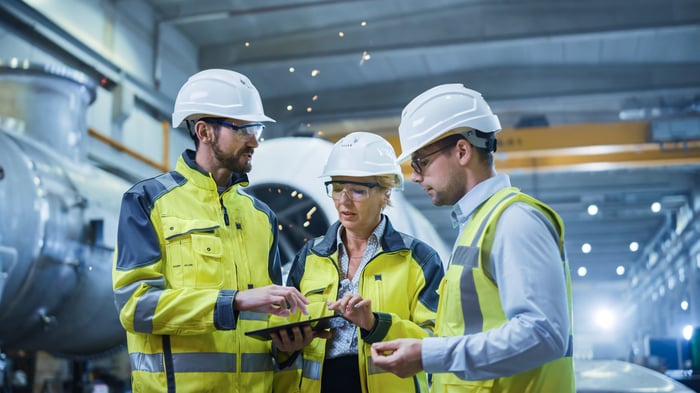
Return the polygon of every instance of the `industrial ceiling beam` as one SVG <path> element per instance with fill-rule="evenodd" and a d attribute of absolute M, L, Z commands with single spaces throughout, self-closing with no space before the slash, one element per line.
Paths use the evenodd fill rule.
<path fill-rule="evenodd" d="M 691 135 L 691 139 L 659 142 L 654 140 L 649 121 L 563 125 L 521 129 L 505 129 L 498 134 L 498 151 L 496 155 L 496 165 L 499 170 L 506 172 L 570 169 L 616 169 L 628 167 L 700 164 L 700 140 Z M 402 151 L 397 134 L 385 135 L 397 153 Z M 409 164 L 403 165 L 404 175 L 410 176 L 411 170 Z"/>

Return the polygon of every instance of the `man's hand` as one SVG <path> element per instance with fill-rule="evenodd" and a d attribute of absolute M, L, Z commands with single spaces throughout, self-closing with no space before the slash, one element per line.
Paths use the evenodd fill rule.
<path fill-rule="evenodd" d="M 364 330 L 369 331 L 373 328 L 375 321 L 375 317 L 371 308 L 371 299 L 363 299 L 361 296 L 357 295 L 346 294 L 344 297 L 334 302 L 328 302 L 328 309 L 336 311 L 346 319 L 359 326 Z"/>
<path fill-rule="evenodd" d="M 393 373 L 402 378 L 412 376 L 423 369 L 421 356 L 422 344 L 420 339 L 399 339 L 386 342 L 378 342 L 371 345 L 371 354 L 374 364 L 385 370 Z"/>
<path fill-rule="evenodd" d="M 309 302 L 296 288 L 274 285 L 238 291 L 235 297 L 233 308 L 240 311 L 252 311 L 277 315 L 283 317 L 287 317 L 299 310 L 305 315 L 308 315 L 306 307 Z"/>
<path fill-rule="evenodd" d="M 323 338 L 330 338 L 331 333 L 327 331 L 313 331 L 310 325 L 307 325 L 302 328 L 298 326 L 293 327 L 291 337 L 288 333 L 286 329 L 282 329 L 277 332 L 272 332 L 270 335 L 275 346 L 281 351 L 288 352 L 292 352 L 300 350 L 309 344 L 313 339 L 318 337 Z"/>

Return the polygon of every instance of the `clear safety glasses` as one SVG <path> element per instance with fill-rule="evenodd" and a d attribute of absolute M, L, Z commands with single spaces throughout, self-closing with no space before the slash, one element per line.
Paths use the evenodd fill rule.
<path fill-rule="evenodd" d="M 241 125 L 240 126 L 217 118 L 202 118 L 204 119 L 199 119 L 208 123 L 219 124 L 232 129 L 234 133 L 241 137 L 250 135 L 251 136 L 255 136 L 256 140 L 259 140 L 264 129 L 265 125 L 261 123 L 252 123 Z"/>
<path fill-rule="evenodd" d="M 367 183 L 347 181 L 326 181 L 325 183 L 327 194 L 330 197 L 335 200 L 340 200 L 343 193 L 351 200 L 356 201 L 361 201 L 365 200 L 369 197 L 371 189 L 380 186 L 378 183 Z"/>

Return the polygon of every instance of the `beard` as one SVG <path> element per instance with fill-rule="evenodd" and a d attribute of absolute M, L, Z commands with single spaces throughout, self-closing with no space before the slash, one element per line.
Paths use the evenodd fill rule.
<path fill-rule="evenodd" d="M 247 155 L 253 153 L 254 149 L 245 146 L 241 149 L 233 153 L 227 154 L 222 151 L 219 147 L 218 138 L 218 134 L 215 135 L 212 145 L 212 149 L 214 156 L 218 162 L 220 162 L 222 166 L 236 173 L 247 173 L 251 171 L 252 167 L 251 163 L 247 160 Z"/>

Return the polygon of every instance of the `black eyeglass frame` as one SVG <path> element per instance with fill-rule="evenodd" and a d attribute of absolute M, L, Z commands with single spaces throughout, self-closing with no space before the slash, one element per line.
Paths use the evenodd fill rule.
<path fill-rule="evenodd" d="M 451 143 L 425 155 L 412 158 L 411 162 L 411 166 L 415 173 L 422 175 L 425 168 L 429 163 L 429 161 L 426 161 L 427 158 L 445 150 L 446 150 L 455 146 L 455 144 Z"/>

